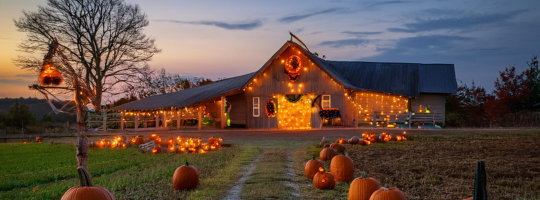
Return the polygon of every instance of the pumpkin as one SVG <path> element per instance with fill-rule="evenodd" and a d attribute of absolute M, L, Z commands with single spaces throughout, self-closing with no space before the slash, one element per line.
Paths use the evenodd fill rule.
<path fill-rule="evenodd" d="M 354 179 L 350 186 L 349 191 L 348 200 L 369 200 L 369 199 L 373 192 L 374 192 L 380 188 L 380 183 L 378 180 L 371 178 L 367 177 L 367 173 L 362 173 L 361 177 Z"/>
<path fill-rule="evenodd" d="M 155 145 L 162 145 L 162 140 L 159 136 L 156 138 L 155 138 L 154 142 L 155 140 Z"/>
<path fill-rule="evenodd" d="M 307 178 L 312 179 L 313 179 L 314 176 L 318 171 L 320 167 L 324 167 L 324 162 L 318 159 L 313 158 L 313 159 L 307 162 L 305 166 L 305 174 Z"/>
<path fill-rule="evenodd" d="M 352 159 L 346 156 L 342 155 L 338 155 L 334 157 L 333 157 L 331 161 L 330 168 L 331 173 L 334 175 L 336 181 L 341 182 L 349 182 L 353 180 L 354 178 L 354 165 Z"/>
<path fill-rule="evenodd" d="M 134 144 L 140 145 L 145 143 L 144 138 L 142 135 L 139 135 L 135 137 L 133 141 Z"/>
<path fill-rule="evenodd" d="M 199 183 L 199 173 L 197 169 L 193 166 L 189 166 L 188 162 L 186 160 L 186 164 L 181 166 L 176 169 L 173 175 L 173 186 L 175 190 L 189 190 L 193 189 L 197 187 Z"/>
<path fill-rule="evenodd" d="M 162 151 L 161 146 L 157 145 L 152 149 L 152 153 L 156 154 L 157 153 L 161 153 Z"/>
<path fill-rule="evenodd" d="M 359 144 L 357 143 L 361 140 L 356 136 L 352 136 L 354 137 L 351 137 L 351 139 L 349 139 L 348 143 L 351 144 Z"/>
<path fill-rule="evenodd" d="M 367 146 L 371 144 L 371 140 L 370 142 L 369 138 L 365 138 L 367 139 L 360 139 L 359 143 L 357 143 L 363 146 Z"/>
<path fill-rule="evenodd" d="M 42 137 L 36 137 L 35 139 L 37 143 L 42 143 L 43 139 Z"/>
<path fill-rule="evenodd" d="M 213 137 L 210 137 L 208 140 L 208 144 L 213 145 L 217 142 L 219 145 L 219 140 Z"/>
<path fill-rule="evenodd" d="M 82 167 L 78 167 L 77 170 L 78 171 L 79 183 L 81 185 L 72 187 L 65 192 L 61 199 L 62 200 L 90 199 L 111 200 L 115 199 L 113 195 L 106 189 L 100 186 L 93 186 L 91 181 L 91 177 L 88 171 Z"/>
<path fill-rule="evenodd" d="M 389 134 L 385 132 L 381 133 L 381 134 L 378 139 L 379 142 L 387 142 L 392 140 L 392 136 Z"/>
<path fill-rule="evenodd" d="M 147 141 L 150 141 L 154 140 L 160 136 L 157 136 L 157 134 L 152 134 L 149 136 L 149 140 Z"/>
<path fill-rule="evenodd" d="M 319 159 L 323 161 L 331 160 L 332 158 L 338 154 L 336 150 L 332 148 L 323 148 L 325 149 L 321 150 Z"/>
<path fill-rule="evenodd" d="M 313 179 L 313 183 L 315 187 L 322 190 L 329 189 L 334 189 L 334 188 L 336 184 L 334 177 L 331 173 L 327 173 L 323 167 L 320 167 L 319 170 L 320 171 L 316 173 Z"/>
<path fill-rule="evenodd" d="M 390 188 L 390 189 L 382 187 L 374 192 L 371 196 L 369 200 L 406 200 L 406 198 L 402 191 L 396 188 Z"/>
<path fill-rule="evenodd" d="M 337 142 L 335 143 L 346 144 L 348 143 L 348 141 L 342 138 L 341 138 L 335 141 Z"/>
<path fill-rule="evenodd" d="M 338 143 L 332 143 L 330 147 L 334 149 L 339 153 L 343 152 L 343 151 L 347 150 L 346 146 L 342 144 Z"/>
<path fill-rule="evenodd" d="M 51 63 L 49 63 L 42 66 L 42 69 L 39 75 L 39 80 L 42 85 L 46 86 L 51 85 L 55 86 L 60 85 L 63 81 L 63 79 L 61 73 L 57 70 L 55 68 L 53 64 Z"/>

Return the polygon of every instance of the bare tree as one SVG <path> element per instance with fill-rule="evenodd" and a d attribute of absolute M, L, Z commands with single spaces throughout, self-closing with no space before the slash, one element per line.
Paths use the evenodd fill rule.
<path fill-rule="evenodd" d="M 149 23 L 146 16 L 137 5 L 127 4 L 122 0 L 48 0 L 47 6 L 39 6 L 37 12 L 23 12 L 23 17 L 14 21 L 18 31 L 27 33 L 27 39 L 19 45 L 22 52 L 31 53 L 47 52 L 50 41 L 56 38 L 64 51 L 66 59 L 70 62 L 81 78 L 95 95 L 98 105 L 102 102 L 102 93 L 116 94 L 116 86 L 120 84 L 131 84 L 135 76 L 140 75 L 147 67 L 146 62 L 150 60 L 154 54 L 161 51 L 155 47 L 154 39 L 148 38 L 142 31 Z M 40 59 L 19 56 L 14 62 L 22 68 L 39 70 L 41 66 Z"/>

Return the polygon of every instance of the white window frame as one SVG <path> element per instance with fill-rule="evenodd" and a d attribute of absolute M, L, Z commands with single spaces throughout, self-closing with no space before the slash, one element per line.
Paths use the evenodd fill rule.
<path fill-rule="evenodd" d="M 322 95 L 321 106 L 323 109 L 326 108 L 331 108 L 331 95 Z M 326 107 L 324 106 L 326 101 L 327 103 L 328 101 L 328 107 Z M 326 99 L 325 101 L 325 97 L 328 97 L 327 101 Z"/>
<path fill-rule="evenodd" d="M 258 97 L 253 97 L 253 116 L 255 117 L 259 117 L 260 115 L 260 98 Z M 257 114 L 255 114 L 255 110 L 257 110 Z"/>

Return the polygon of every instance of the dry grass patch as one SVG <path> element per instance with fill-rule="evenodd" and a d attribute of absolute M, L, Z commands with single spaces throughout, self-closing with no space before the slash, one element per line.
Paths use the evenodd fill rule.
<path fill-rule="evenodd" d="M 488 179 L 488 194 L 490 199 L 508 200 L 513 199 L 540 199 L 540 136 L 511 136 L 507 137 L 491 136 L 476 137 L 472 136 L 466 137 L 416 137 L 414 141 L 398 143 L 394 142 L 383 144 L 376 144 L 367 147 L 359 146 L 349 147 L 351 157 L 355 164 L 355 176 L 360 176 L 361 171 L 366 171 L 370 176 L 379 180 L 384 187 L 397 187 L 404 192 L 409 199 L 461 199 L 472 196 L 475 172 L 477 160 L 481 159 L 485 160 Z"/>
<path fill-rule="evenodd" d="M 280 148 L 271 148 L 269 149 L 264 149 L 260 159 L 255 164 L 255 168 L 252 173 L 245 182 L 240 195 L 242 199 L 293 199 L 292 194 L 293 188 L 283 182 L 292 180 L 286 176 L 287 167 L 287 157 L 288 157 L 286 149 Z"/>

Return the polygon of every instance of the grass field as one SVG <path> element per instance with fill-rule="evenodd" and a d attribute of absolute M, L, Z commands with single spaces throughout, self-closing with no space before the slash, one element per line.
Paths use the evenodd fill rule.
<path fill-rule="evenodd" d="M 205 154 L 164 154 L 154 155 L 141 153 L 137 148 L 117 149 L 91 149 L 88 169 L 91 173 L 94 184 L 107 188 L 118 199 L 206 199 L 217 198 L 226 193 L 231 183 L 236 180 L 241 168 L 246 165 L 261 149 L 234 146 L 225 148 Z M 74 156 L 75 148 L 71 145 L 61 144 L 57 145 L 41 144 L 1 144 L 0 149 L 0 157 L 3 161 L 0 165 L 0 199 L 59 199 L 67 189 L 78 184 L 76 177 L 76 161 Z M 177 167 L 183 164 L 185 160 L 197 167 L 201 175 L 200 185 L 197 190 L 186 192 L 175 191 L 172 187 L 172 174 Z"/>
<path fill-rule="evenodd" d="M 282 133 L 283 137 L 257 140 L 237 138 L 231 140 L 232 146 L 205 154 L 162 154 L 156 155 L 143 153 L 136 148 L 118 149 L 90 149 L 88 170 L 92 173 L 94 184 L 107 188 L 118 199 L 221 199 L 229 194 L 233 186 L 241 186 L 237 197 L 244 199 L 347 199 L 349 183 L 337 183 L 335 190 L 319 190 L 313 187 L 312 181 L 304 176 L 304 164 L 314 156 L 318 157 L 321 148 L 315 146 L 321 137 Z M 469 132 L 445 130 L 444 133 L 412 135 L 412 141 L 400 142 L 377 143 L 370 146 L 348 145 L 348 153 L 354 162 L 355 176 L 359 176 L 362 171 L 366 171 L 370 176 L 379 180 L 384 187 L 397 187 L 405 193 L 408 199 L 461 199 L 472 196 L 476 163 L 480 158 L 485 160 L 488 179 L 488 192 L 490 199 L 497 200 L 517 199 L 521 200 L 540 199 L 540 131 L 520 131 L 486 132 L 479 130 Z M 77 185 L 75 151 L 74 145 L 62 144 L 34 144 L 8 143 L 0 145 L 0 199 L 59 199 L 68 188 Z M 199 169 L 201 181 L 198 189 L 191 191 L 175 191 L 172 187 L 172 174 L 177 167 L 184 164 L 185 160 Z M 349 137 L 355 134 L 338 133 L 328 139 L 336 140 L 340 137 Z"/>

